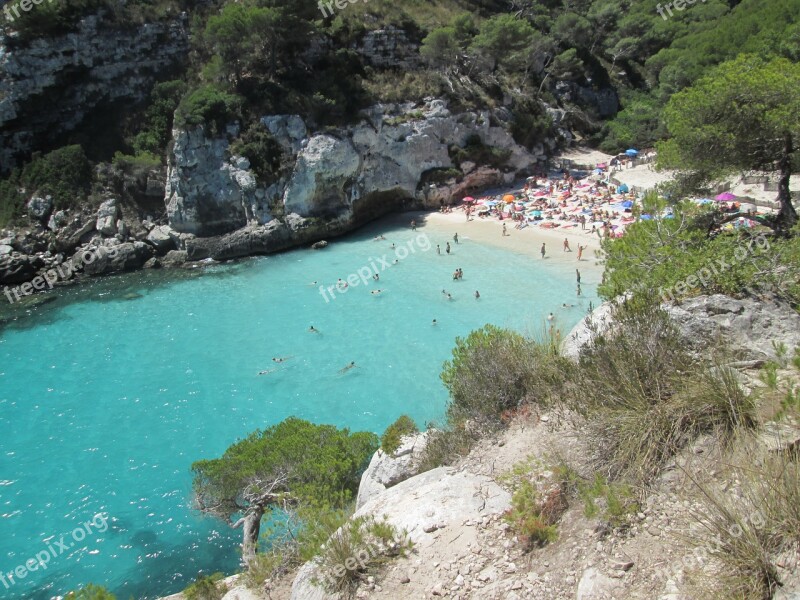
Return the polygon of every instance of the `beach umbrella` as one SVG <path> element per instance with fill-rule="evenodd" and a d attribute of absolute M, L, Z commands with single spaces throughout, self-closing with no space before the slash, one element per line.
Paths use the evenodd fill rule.
<path fill-rule="evenodd" d="M 603 169 L 607 168 L 607 163 L 603 162 L 604 163 L 599 163 L 595 166 L 599 169 Z"/>
<path fill-rule="evenodd" d="M 594 170 L 594 174 L 597 175 L 603 174 L 603 169 L 599 168 L 597 168 Z"/>
<path fill-rule="evenodd" d="M 507 203 L 511 203 L 515 201 L 515 199 L 514 195 L 510 194 L 507 194 L 503 196 L 503 200 Z"/>
<path fill-rule="evenodd" d="M 723 192 L 725 193 L 720 194 L 715 197 L 715 200 L 721 202 L 725 202 L 734 200 L 738 197 L 728 192 Z"/>
<path fill-rule="evenodd" d="M 624 183 L 617 188 L 617 192 L 620 193 L 625 193 L 629 192 L 629 188 L 626 183 L 625 185 Z"/>
<path fill-rule="evenodd" d="M 631 201 L 626 201 L 622 203 L 622 207 L 625 208 L 632 208 L 633 204 L 633 202 Z"/>
<path fill-rule="evenodd" d="M 638 150 L 631 148 L 627 150 L 626 149 L 625 153 L 627 156 L 632 157 L 636 156 L 639 154 Z"/>
<path fill-rule="evenodd" d="M 652 220 L 652 216 L 648 214 L 643 214 L 640 216 L 641 220 Z"/>
<path fill-rule="evenodd" d="M 473 197 L 469 196 L 463 198 L 463 202 L 466 203 L 472 203 L 476 201 Z"/>

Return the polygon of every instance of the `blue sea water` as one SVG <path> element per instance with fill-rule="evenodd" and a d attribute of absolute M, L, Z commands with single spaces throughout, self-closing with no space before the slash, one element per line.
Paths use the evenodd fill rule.
<path fill-rule="evenodd" d="M 590 301 L 597 305 L 594 282 L 584 275 L 583 297 L 575 298 L 574 270 L 461 238 L 457 245 L 429 226 L 413 232 L 395 220 L 375 224 L 320 251 L 300 250 L 189 271 L 143 272 L 101 279 L 59 292 L 59 298 L 0 329 L 0 573 L 0 597 L 47 599 L 89 582 L 105 585 L 121 598 L 151 598 L 181 590 L 201 571 L 235 571 L 240 536 L 222 523 L 199 515 L 190 507 L 191 462 L 216 457 L 241 436 L 291 416 L 379 433 L 404 412 L 420 424 L 443 417 L 447 396 L 439 378 L 442 362 L 448 358 L 455 339 L 488 322 L 526 332 L 541 331 L 547 312 L 557 313 L 557 324 L 565 333 L 585 314 Z M 326 301 L 319 288 L 375 265 L 381 281 L 356 285 Z M 10 579 L 7 575 L 50 547 L 55 550 L 46 566 Z M 85 537 L 72 532 L 101 513 L 109 518 L 106 530 L 98 519 Z M 435 247 L 449 240 L 453 254 L 437 255 Z M 457 266 L 465 271 L 462 282 L 450 276 Z M 353 360 L 357 368 L 338 373 Z M 577 304 L 574 308 L 560 309 L 562 302 Z M 290 357 L 278 365 L 272 357 Z M 381 232 L 387 240 L 372 240 Z"/>

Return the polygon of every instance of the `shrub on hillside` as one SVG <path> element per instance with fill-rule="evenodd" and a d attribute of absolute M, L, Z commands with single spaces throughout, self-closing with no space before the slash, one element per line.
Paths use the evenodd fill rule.
<path fill-rule="evenodd" d="M 20 179 L 21 184 L 29 194 L 36 193 L 53 195 L 55 209 L 64 209 L 76 205 L 84 200 L 90 188 L 92 177 L 92 167 L 80 145 L 69 145 L 43 155 L 35 154 L 30 162 L 23 167 Z"/>
<path fill-rule="evenodd" d="M 232 144 L 230 150 L 232 154 L 243 156 L 249 160 L 252 169 L 263 185 L 269 185 L 275 182 L 280 176 L 283 157 L 283 151 L 280 145 L 261 122 L 257 122 L 246 130 L 238 140 Z"/>
<path fill-rule="evenodd" d="M 572 390 L 573 408 L 586 417 L 585 426 L 590 446 L 593 450 L 596 468 L 611 479 L 624 479 L 634 483 L 648 483 L 659 473 L 664 464 L 682 448 L 702 433 L 713 433 L 727 440 L 736 429 L 753 427 L 755 420 L 754 400 L 742 390 L 731 368 L 702 362 L 692 355 L 667 314 L 652 303 L 627 301 L 616 309 L 614 327 L 609 331 L 596 334 L 582 354 Z"/>
<path fill-rule="evenodd" d="M 494 427 L 500 424 L 505 415 L 519 409 L 523 403 L 531 403 L 543 406 L 549 406 L 559 394 L 572 364 L 558 354 L 558 343 L 552 338 L 539 343 L 516 333 L 489 324 L 463 338 L 457 338 L 451 361 L 445 362 L 441 378 L 450 394 L 450 401 L 447 411 L 448 420 L 454 424 L 470 419 L 475 425 Z"/>
<path fill-rule="evenodd" d="M 178 124 L 183 125 L 203 125 L 209 127 L 212 134 L 218 134 L 224 131 L 225 126 L 239 117 L 241 110 L 241 100 L 238 96 L 227 93 L 211 85 L 205 85 L 190 92 L 181 102 L 178 109 Z"/>
<path fill-rule="evenodd" d="M 116 597 L 103 587 L 90 584 L 78 590 L 70 592 L 65 596 L 65 600 L 116 600 Z"/>
<path fill-rule="evenodd" d="M 224 574 L 217 572 L 210 575 L 204 576 L 201 575 L 182 592 L 187 600 L 221 600 L 228 590 L 224 582 Z"/>
<path fill-rule="evenodd" d="M 414 421 L 408 415 L 402 415 L 386 429 L 381 438 L 381 447 L 384 452 L 388 454 L 393 454 L 400 446 L 401 439 L 405 436 L 417 433 L 419 431 Z"/>

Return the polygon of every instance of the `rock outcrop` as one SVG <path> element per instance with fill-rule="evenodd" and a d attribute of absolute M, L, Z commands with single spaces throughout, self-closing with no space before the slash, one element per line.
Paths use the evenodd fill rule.
<path fill-rule="evenodd" d="M 408 479 L 374 497 L 355 513 L 355 517 L 370 515 L 385 519 L 400 531 L 405 531 L 410 541 L 418 548 L 425 548 L 434 541 L 434 532 L 466 522 L 480 522 L 482 518 L 500 514 L 510 507 L 510 494 L 489 477 L 462 472 L 453 472 L 448 468 L 440 467 Z M 337 600 L 328 594 L 313 581 L 321 578 L 318 565 L 314 562 L 309 562 L 301 568 L 292 586 L 291 600 Z"/>
<path fill-rule="evenodd" d="M 420 108 L 413 105 L 378 105 L 362 112 L 362 120 L 353 126 L 308 136 L 306 124 L 296 115 L 270 115 L 261 120 L 284 150 L 289 174 L 268 186 L 259 185 L 245 158 L 230 156 L 230 142 L 238 133 L 238 126 L 231 126 L 225 136 L 209 138 L 202 127 L 174 132 L 175 145 L 170 155 L 165 198 L 170 225 L 175 231 L 195 233 L 200 236 L 227 235 L 219 242 L 196 241 L 194 248 L 205 247 L 204 251 L 188 249 L 190 258 L 210 256 L 232 257 L 270 251 L 313 240 L 313 235 L 326 236 L 341 234 L 375 218 L 404 207 L 436 207 L 474 189 L 510 182 L 545 156 L 533 154 L 515 142 L 508 129 L 509 115 L 505 109 L 453 114 L 443 100 L 429 99 Z M 460 172 L 450 154 L 451 146 L 463 147 L 470 139 L 507 153 L 508 157 L 501 169 L 464 160 Z M 460 174 L 444 185 L 427 184 L 427 174 L 446 169 Z M 288 222 L 289 218 L 310 220 L 298 227 Z M 289 228 L 285 232 L 271 221 L 279 220 Z M 274 215 L 288 215 L 275 220 Z"/>
<path fill-rule="evenodd" d="M 718 343 L 725 343 L 741 361 L 762 361 L 776 358 L 776 347 L 785 346 L 788 351 L 800 347 L 800 316 L 784 302 L 749 298 L 736 299 L 720 294 L 691 298 L 678 303 L 670 303 L 662 305 L 680 331 L 688 346 L 696 353 L 706 352 Z M 576 360 L 582 348 L 590 341 L 593 331 L 603 332 L 613 321 L 613 302 L 605 302 L 577 324 L 566 337 L 562 346 L 562 354 Z"/>
<path fill-rule="evenodd" d="M 184 61 L 188 51 L 187 15 L 183 15 L 164 21 L 124 27 L 110 23 L 99 14 L 81 18 L 74 32 L 30 41 L 20 45 L 14 37 L 0 38 L 0 166 L 5 170 L 14 166 L 18 158 L 27 154 L 33 149 L 52 145 L 64 134 L 80 126 L 98 109 L 107 109 L 122 101 L 129 105 L 144 100 L 159 75 L 177 67 Z"/>
<path fill-rule="evenodd" d="M 419 460 L 427 443 L 428 431 L 403 437 L 397 450 L 390 455 L 379 449 L 373 456 L 367 469 L 362 475 L 356 501 L 356 509 L 361 508 L 369 501 L 387 489 L 417 474 Z"/>
<path fill-rule="evenodd" d="M 763 360 L 776 358 L 776 345 L 784 345 L 789 351 L 800 346 L 800 316 L 783 302 L 750 298 L 736 299 L 720 294 L 691 298 L 680 303 L 667 305 L 666 309 L 693 350 L 701 352 L 711 347 L 718 341 L 727 343 L 742 360 Z"/>

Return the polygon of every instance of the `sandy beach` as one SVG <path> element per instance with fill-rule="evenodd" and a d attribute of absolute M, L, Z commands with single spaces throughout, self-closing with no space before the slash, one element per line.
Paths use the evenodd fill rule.
<path fill-rule="evenodd" d="M 594 253 L 600 248 L 600 241 L 597 234 L 591 235 L 589 231 L 571 230 L 557 231 L 532 227 L 527 227 L 521 230 L 514 229 L 513 222 L 507 220 L 501 222 L 494 218 L 481 218 L 472 216 L 468 223 L 463 209 L 448 213 L 430 212 L 408 212 L 401 215 L 409 225 L 412 219 L 416 220 L 418 229 L 427 233 L 434 243 L 441 243 L 443 249 L 445 242 L 453 243 L 453 235 L 457 233 L 461 243 L 487 244 L 516 253 L 530 256 L 532 260 L 541 261 L 540 249 L 543 242 L 546 246 L 545 260 L 550 265 L 556 265 L 567 273 L 574 274 L 574 269 L 580 269 L 582 285 L 597 285 L 601 279 L 603 268 Z M 573 251 L 567 253 L 563 249 L 563 241 L 566 236 Z M 577 252 L 578 244 L 586 247 L 582 254 L 582 260 L 577 261 Z M 502 236 L 502 223 L 507 223 L 507 236 Z"/>

